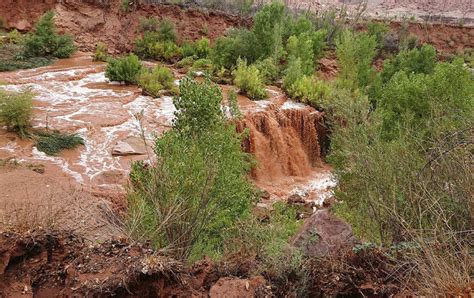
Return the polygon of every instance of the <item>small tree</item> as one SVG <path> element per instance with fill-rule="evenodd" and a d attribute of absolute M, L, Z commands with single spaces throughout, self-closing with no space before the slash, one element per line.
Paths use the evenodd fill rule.
<path fill-rule="evenodd" d="M 236 133 L 235 126 L 227 124 L 221 108 L 222 94 L 217 85 L 212 85 L 208 80 L 202 84 L 185 77 L 180 86 L 180 96 L 173 99 L 177 110 L 172 129 L 157 140 L 155 146 L 156 164 L 146 167 L 140 162 L 133 165 L 131 175 L 131 185 L 129 197 L 129 226 L 132 234 L 140 240 L 151 239 L 157 248 L 168 248 L 178 259 L 198 259 L 204 254 L 216 254 L 222 247 L 226 229 L 234 224 L 237 219 L 248 213 L 253 195 L 253 191 L 247 176 L 250 166 L 247 155 L 241 151 L 241 136 Z"/>
<path fill-rule="evenodd" d="M 30 124 L 32 113 L 32 101 L 33 95 L 29 92 L 22 92 L 16 93 L 0 90 L 0 124 L 7 126 L 8 130 L 14 131 L 20 135 L 20 137 L 24 137 L 27 135 L 27 131 L 30 126 Z"/>
<path fill-rule="evenodd" d="M 102 42 L 98 42 L 100 43 L 97 43 L 96 48 L 93 59 L 95 61 L 101 61 L 106 62 L 108 58 L 108 48 L 106 44 Z"/>
<path fill-rule="evenodd" d="M 54 11 L 50 11 L 44 14 L 36 25 L 34 33 L 27 37 L 25 43 L 25 56 L 52 56 L 58 58 L 68 58 L 74 53 L 75 49 L 73 42 L 73 38 L 69 35 L 61 35 L 57 34 L 54 22 Z"/>

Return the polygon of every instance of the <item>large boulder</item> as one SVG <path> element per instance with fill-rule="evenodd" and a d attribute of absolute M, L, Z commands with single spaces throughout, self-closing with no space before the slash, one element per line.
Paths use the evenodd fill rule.
<path fill-rule="evenodd" d="M 345 222 L 331 214 L 328 209 L 323 209 L 316 212 L 307 219 L 299 233 L 293 238 L 293 244 L 298 247 L 302 248 L 304 253 L 309 256 L 321 257 L 346 249 L 350 249 L 357 243 L 357 239 L 353 235 L 351 226 Z"/>
<path fill-rule="evenodd" d="M 140 138 L 134 137 L 129 137 L 127 138 L 119 141 L 113 146 L 112 151 L 112 155 L 115 156 L 123 156 L 138 155 L 142 155 L 146 154 L 146 150 L 145 146 Z"/>

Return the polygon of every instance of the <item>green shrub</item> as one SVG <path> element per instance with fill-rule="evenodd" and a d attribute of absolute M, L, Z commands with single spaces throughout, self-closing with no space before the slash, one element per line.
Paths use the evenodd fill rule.
<path fill-rule="evenodd" d="M 121 3 L 121 7 L 122 11 L 127 12 L 131 11 L 130 10 L 130 6 L 132 2 L 129 0 L 122 0 Z"/>
<path fill-rule="evenodd" d="M 108 48 L 106 44 L 101 42 L 99 42 L 98 44 L 97 42 L 95 53 L 93 57 L 93 60 L 96 61 L 101 61 L 106 62 L 108 58 Z"/>
<path fill-rule="evenodd" d="M 21 92 L 17 93 L 0 90 L 0 125 L 6 125 L 8 130 L 14 131 L 20 135 L 20 137 L 25 137 L 28 133 L 28 128 L 30 127 L 30 123 L 32 115 L 32 102 L 33 94 L 29 92 Z"/>
<path fill-rule="evenodd" d="M 275 51 L 276 47 L 275 46 L 282 42 L 284 20 L 286 16 L 286 9 L 283 3 L 276 1 L 271 4 L 264 6 L 255 16 L 252 31 L 255 36 L 255 40 L 259 42 L 252 45 L 256 51 L 255 60 L 250 60 L 252 62 L 260 58 L 264 59 L 265 58 L 277 55 Z M 258 47 L 254 46 L 258 43 Z M 251 57 L 241 56 L 247 58 Z"/>
<path fill-rule="evenodd" d="M 139 22 L 139 26 L 141 31 L 144 32 L 157 32 L 159 29 L 160 24 L 157 18 L 153 17 L 148 18 L 142 17 L 140 17 Z"/>
<path fill-rule="evenodd" d="M 202 38 L 195 42 L 195 55 L 199 58 L 201 59 L 208 58 L 211 52 L 210 41 L 208 38 L 202 37 L 204 38 Z"/>
<path fill-rule="evenodd" d="M 49 11 L 41 17 L 35 28 L 35 31 L 26 38 L 25 43 L 25 56 L 29 57 L 34 56 L 52 56 L 58 58 L 68 58 L 74 53 L 75 49 L 72 36 L 68 35 L 58 35 L 55 28 L 54 21 L 54 11 Z"/>
<path fill-rule="evenodd" d="M 280 70 L 272 58 L 265 58 L 267 59 L 257 61 L 254 65 L 259 71 L 263 78 L 265 83 L 270 84 L 274 83 L 278 79 L 280 72 Z"/>
<path fill-rule="evenodd" d="M 314 58 L 317 59 L 324 57 L 327 47 L 327 41 L 326 43 L 327 37 L 327 31 L 323 29 L 319 29 L 321 30 L 316 31 L 311 34 L 311 36 L 313 47 Z"/>
<path fill-rule="evenodd" d="M 109 60 L 106 68 L 105 75 L 109 80 L 114 81 L 122 82 L 126 84 L 137 84 L 138 75 L 142 72 L 143 67 L 138 57 L 133 54 L 129 55 L 118 59 L 111 59 Z"/>
<path fill-rule="evenodd" d="M 195 61 L 195 57 L 193 56 L 187 56 L 176 63 L 177 68 L 183 69 L 181 68 L 188 69 L 193 65 Z"/>
<path fill-rule="evenodd" d="M 303 71 L 302 73 L 301 59 L 297 58 L 298 59 L 294 59 L 290 60 L 285 71 L 284 72 L 283 83 L 283 87 L 287 92 L 293 84 L 301 77 L 304 76 Z"/>
<path fill-rule="evenodd" d="M 386 34 L 389 32 L 389 28 L 386 24 L 379 22 L 371 21 L 367 23 L 367 30 L 369 35 L 374 36 L 377 44 L 377 48 L 381 49 L 384 47 L 385 39 Z"/>
<path fill-rule="evenodd" d="M 174 24 L 168 19 L 165 19 L 160 22 L 157 33 L 158 33 L 158 40 L 160 41 L 171 42 L 175 43 L 177 38 L 177 34 L 176 33 Z"/>
<path fill-rule="evenodd" d="M 81 145 L 84 145 L 84 141 L 83 138 L 75 134 L 67 134 L 61 133 L 57 131 L 46 131 L 42 132 L 35 132 L 35 137 L 37 140 L 36 146 L 38 150 L 47 154 L 48 155 L 55 155 L 64 150 L 69 149 L 73 149 Z"/>
<path fill-rule="evenodd" d="M 174 84 L 174 77 L 172 71 L 166 67 L 156 66 L 151 71 L 149 70 L 142 71 L 138 77 L 138 85 L 143 89 L 144 93 L 153 97 L 159 97 L 162 90 L 167 90 L 176 93 L 176 88 Z"/>
<path fill-rule="evenodd" d="M 318 80 L 312 77 L 308 76 L 303 76 L 296 80 L 290 87 L 287 93 L 293 98 L 317 108 L 321 108 L 323 103 L 327 100 L 330 92 L 330 88 L 324 81 Z"/>
<path fill-rule="evenodd" d="M 181 45 L 181 49 L 182 55 L 184 58 L 192 57 L 196 55 L 196 50 L 194 44 L 189 42 L 185 42 Z"/>
<path fill-rule="evenodd" d="M 370 85 L 375 77 L 375 73 L 372 66 L 372 62 L 375 56 L 377 43 L 375 37 L 365 33 L 356 33 L 346 30 L 340 36 L 336 43 L 336 52 L 340 68 L 339 73 L 339 78 L 351 89 L 359 88 L 364 89 Z"/>
<path fill-rule="evenodd" d="M 8 43 L 15 44 L 19 44 L 23 41 L 23 37 L 22 35 L 18 30 L 14 29 L 7 34 L 6 38 Z"/>
<path fill-rule="evenodd" d="M 191 70 L 196 71 L 203 71 L 209 74 L 213 74 L 215 70 L 215 67 L 213 63 L 210 59 L 198 59 L 200 60 L 196 60 L 193 64 Z"/>
<path fill-rule="evenodd" d="M 263 99 L 267 96 L 263 79 L 257 67 L 253 65 L 247 67 L 247 62 L 239 59 L 237 63 L 237 68 L 234 72 L 234 81 L 235 85 L 239 88 L 241 93 L 247 96 L 252 99 L 256 100 Z"/>
<path fill-rule="evenodd" d="M 166 249 L 177 258 L 191 261 L 199 259 L 204 255 L 214 255 L 222 250 L 227 229 L 238 219 L 249 213 L 253 195 L 253 189 L 247 175 L 250 168 L 248 157 L 241 149 L 241 136 L 237 134 L 234 126 L 227 123 L 221 109 L 222 95 L 220 88 L 207 81 L 202 84 L 186 77 L 180 84 L 180 96 L 174 98 L 174 103 L 178 111 L 173 124 L 173 128 L 156 141 L 155 152 L 157 159 L 154 165 L 146 167 L 140 162 L 133 164 L 130 176 L 131 186 L 129 193 L 129 227 L 132 236 L 141 241 L 149 238 L 157 249 Z"/>
<path fill-rule="evenodd" d="M 413 73 L 417 74 L 418 73 L 428 74 L 432 73 L 435 67 L 437 62 L 437 58 L 436 51 L 433 46 L 428 45 L 424 45 L 419 49 L 414 49 L 407 51 L 402 51 L 393 59 L 385 62 L 383 71 L 381 75 L 384 83 L 388 82 L 393 75 L 399 71 L 403 71 L 408 74 Z"/>
<path fill-rule="evenodd" d="M 289 61 L 297 59 L 301 60 L 301 67 L 302 75 L 312 75 L 314 72 L 314 61 L 313 42 L 310 35 L 306 34 L 303 34 L 298 37 L 292 35 L 288 40 L 287 45 L 288 59 Z"/>

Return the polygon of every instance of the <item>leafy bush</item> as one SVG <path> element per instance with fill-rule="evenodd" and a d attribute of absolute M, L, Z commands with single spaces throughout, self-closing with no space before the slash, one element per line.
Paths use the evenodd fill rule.
<path fill-rule="evenodd" d="M 377 43 L 375 37 L 365 33 L 356 33 L 346 30 L 340 36 L 336 43 L 336 51 L 340 68 L 339 72 L 340 72 L 339 78 L 352 89 L 360 88 L 365 89 L 375 79 L 374 70 L 372 66 L 372 61 L 375 56 Z"/>
<path fill-rule="evenodd" d="M 327 47 L 327 41 L 326 43 L 327 37 L 327 31 L 323 29 L 320 29 L 320 30 L 313 32 L 311 36 L 313 47 L 314 58 L 317 59 L 324 57 Z"/>
<path fill-rule="evenodd" d="M 14 131 L 20 135 L 20 137 L 25 137 L 28 133 L 27 131 L 30 126 L 30 123 L 32 115 L 32 102 L 33 94 L 29 92 L 21 92 L 17 93 L 0 90 L 0 124 L 7 126 L 8 130 Z"/>
<path fill-rule="evenodd" d="M 108 62 L 105 73 L 105 76 L 112 81 L 122 82 L 126 84 L 137 84 L 138 75 L 142 72 L 143 67 L 139 59 L 136 55 L 130 53 L 130 55 L 117 59 L 110 59 Z"/>
<path fill-rule="evenodd" d="M 148 19 L 141 19 L 140 26 L 143 31 L 143 36 L 135 41 L 135 53 L 140 57 L 166 61 L 171 62 L 175 62 L 180 59 L 182 55 L 182 51 L 176 44 L 176 34 L 173 23 L 167 19 L 163 20 L 158 24 L 156 18 L 150 18 Z"/>
<path fill-rule="evenodd" d="M 187 56 L 176 63 L 177 68 L 181 68 L 188 69 L 194 64 L 195 60 L 194 56 Z"/>
<path fill-rule="evenodd" d="M 93 59 L 95 61 L 101 61 L 106 62 L 108 58 L 108 48 L 106 44 L 101 42 L 99 42 L 98 44 L 97 42 L 95 53 Z"/>
<path fill-rule="evenodd" d="M 196 50 L 194 44 L 190 42 L 185 42 L 181 45 L 181 49 L 182 55 L 185 59 L 186 58 L 192 57 L 196 55 Z"/>
<path fill-rule="evenodd" d="M 210 55 L 211 49 L 210 44 L 210 40 L 207 38 L 204 37 L 195 42 L 195 53 L 197 57 L 201 59 L 206 58 Z"/>
<path fill-rule="evenodd" d="M 83 138 L 75 134 L 66 134 L 55 131 L 52 132 L 47 131 L 43 132 L 35 132 L 35 137 L 37 141 L 36 145 L 38 150 L 47 154 L 48 155 L 55 155 L 64 150 L 69 149 L 73 149 L 81 145 L 84 145 L 84 141 Z"/>
<path fill-rule="evenodd" d="M 418 73 L 428 74 L 432 73 L 434 69 L 437 62 L 437 58 L 436 51 L 432 46 L 428 45 L 424 45 L 419 49 L 414 49 L 407 51 L 402 51 L 393 59 L 385 62 L 383 71 L 381 75 L 384 83 L 388 82 L 393 75 L 399 71 L 403 71 L 408 74 L 413 73 L 417 74 Z"/>
<path fill-rule="evenodd" d="M 266 98 L 267 94 L 266 93 L 265 87 L 262 76 L 256 66 L 252 65 L 247 67 L 247 62 L 239 59 L 237 63 L 237 68 L 234 72 L 234 81 L 235 85 L 239 88 L 241 93 L 249 97 L 249 98 L 257 100 Z"/>
<path fill-rule="evenodd" d="M 303 34 L 298 37 L 292 35 L 288 40 L 287 46 L 288 58 L 289 61 L 297 59 L 301 60 L 301 67 L 302 75 L 310 75 L 314 73 L 314 61 L 313 42 L 310 35 Z"/>
<path fill-rule="evenodd" d="M 268 84 L 274 83 L 278 78 L 280 73 L 280 70 L 272 58 L 265 58 L 267 59 L 257 61 L 254 65 L 257 68 L 264 79 L 264 82 Z"/>
<path fill-rule="evenodd" d="M 248 214 L 253 196 L 253 190 L 247 176 L 250 167 L 247 155 L 241 151 L 241 136 L 237 134 L 234 126 L 227 123 L 221 109 L 222 95 L 219 87 L 207 81 L 202 84 L 185 77 L 180 86 L 180 96 L 174 98 L 174 103 L 178 111 L 171 130 L 158 139 L 155 146 L 156 164 L 146 167 L 140 162 L 133 164 L 131 175 L 131 186 L 129 198 L 129 225 L 132 235 L 140 240 L 151 239 L 156 248 L 165 248 L 179 259 L 197 260 L 204 254 L 212 255 L 221 250 L 226 231 L 238 219 Z"/>
<path fill-rule="evenodd" d="M 208 59 L 198 59 L 200 60 L 196 60 L 193 64 L 191 70 L 196 71 L 203 71 L 209 74 L 211 74 L 214 72 L 215 68 L 212 61 Z"/>
<path fill-rule="evenodd" d="M 174 25 L 169 19 L 165 19 L 160 22 L 157 32 L 158 34 L 158 40 L 160 41 L 171 42 L 176 43 L 177 36 Z"/>
<path fill-rule="evenodd" d="M 389 28 L 386 24 L 378 22 L 372 21 L 371 21 L 367 23 L 367 30 L 369 35 L 374 36 L 377 44 L 377 48 L 381 49 L 384 47 L 386 34 L 389 32 Z"/>
<path fill-rule="evenodd" d="M 66 35 L 60 35 L 56 33 L 54 22 L 54 11 L 50 11 L 44 14 L 36 25 L 34 32 L 25 39 L 25 56 L 29 57 L 34 56 L 52 56 L 58 58 L 68 58 L 74 53 L 75 49 L 72 36 Z"/>
<path fill-rule="evenodd" d="M 254 62 L 258 59 L 257 55 L 258 55 L 255 45 L 257 42 L 255 34 L 251 31 L 243 29 L 238 30 L 233 30 L 229 31 L 228 36 L 217 38 L 215 45 L 210 57 L 216 66 L 231 69 L 236 65 L 238 58 L 245 58 L 250 63 Z"/>
<path fill-rule="evenodd" d="M 283 83 L 283 87 L 287 92 L 291 87 L 300 77 L 304 76 L 303 72 L 302 71 L 301 58 L 298 58 L 290 60 L 285 71 L 284 72 Z"/>
<path fill-rule="evenodd" d="M 322 107 L 323 102 L 325 102 L 330 92 L 330 88 L 325 82 L 321 81 L 309 76 L 303 76 L 296 80 L 289 88 L 288 93 L 292 98 L 297 99 L 304 103 L 307 103 L 314 107 L 318 108 Z"/>
<path fill-rule="evenodd" d="M 142 71 L 138 77 L 138 84 L 143 90 L 146 94 L 155 97 L 159 97 L 162 90 L 167 90 L 176 93 L 176 88 L 174 84 L 174 77 L 172 71 L 166 67 L 156 66 L 151 71 L 149 70 Z"/>
<path fill-rule="evenodd" d="M 6 38 L 8 43 L 15 44 L 19 44 L 22 42 L 23 38 L 22 34 L 15 29 L 14 29 L 7 34 Z"/>
<path fill-rule="evenodd" d="M 259 46 L 255 47 L 256 53 L 255 59 L 270 57 L 278 54 L 275 51 L 275 46 L 282 42 L 283 25 L 286 14 L 286 9 L 283 3 L 276 1 L 271 4 L 264 6 L 255 16 L 252 31 Z"/>

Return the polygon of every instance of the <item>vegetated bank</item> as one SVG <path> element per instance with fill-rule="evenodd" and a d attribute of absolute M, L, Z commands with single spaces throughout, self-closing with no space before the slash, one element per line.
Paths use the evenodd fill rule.
<path fill-rule="evenodd" d="M 351 223 L 359 240 L 354 239 L 345 225 L 323 210 L 312 215 L 302 229 L 297 206 L 278 203 L 260 213 L 252 212 L 261 194 L 254 190 L 246 175 L 250 171 L 252 159 L 239 149 L 245 134 L 238 133 L 233 123 L 239 116 L 235 109 L 235 95 L 229 96 L 227 109 L 221 109 L 223 96 L 219 88 L 209 80 L 202 82 L 184 79 L 174 103 L 178 111 L 172 130 L 156 140 L 155 153 L 157 162 L 153 164 L 135 163 L 132 169 L 128 213 L 121 218 L 132 239 L 149 240 L 153 247 L 185 262 L 193 262 L 207 255 L 217 261 L 219 276 L 237 276 L 243 279 L 242 289 L 249 291 L 253 276 L 261 275 L 270 285 L 257 291 L 270 291 L 276 296 L 295 295 L 301 296 L 363 293 L 368 295 L 397 293 L 405 285 L 410 292 L 423 294 L 444 293 L 460 294 L 470 289 L 473 260 L 469 253 L 472 219 L 472 198 L 470 194 L 472 147 L 473 78 L 466 66 L 467 55 L 440 63 L 433 47 L 421 44 L 407 34 L 393 43 L 387 43 L 387 27 L 371 23 L 367 32 L 356 32 L 344 23 L 333 24 L 309 15 L 293 18 L 281 4 L 273 4 L 262 9 L 255 17 L 252 28 L 237 29 L 211 43 L 205 39 L 192 43 L 179 42 L 170 22 L 145 19 L 140 23 L 141 35 L 135 43 L 135 53 L 144 58 L 176 63 L 190 70 L 190 76 L 203 69 L 212 80 L 234 82 L 239 92 L 258 100 L 266 97 L 265 85 L 278 81 L 289 96 L 326 112 L 332 132 L 329 160 L 334 166 L 339 182 L 333 212 Z M 145 70 L 135 54 L 108 62 L 107 74 L 110 79 L 136 84 L 153 93 L 169 88 L 168 72 L 160 68 Z M 329 82 L 320 79 L 316 70 L 318 60 L 326 54 L 328 47 L 335 50 L 339 66 L 337 78 Z M 326 243 L 335 234 L 348 236 L 340 242 Z M 373 66 L 376 57 L 386 59 L 381 70 Z M 337 222 L 337 231 L 325 228 L 328 222 Z M 159 292 L 164 288 L 153 285 L 149 291 Z M 100 278 L 98 284 L 103 285 L 108 281 Z M 254 48 L 256 40 L 262 47 Z M 223 114 L 230 109 L 230 116 Z"/>

